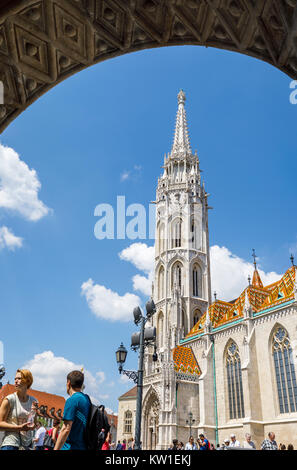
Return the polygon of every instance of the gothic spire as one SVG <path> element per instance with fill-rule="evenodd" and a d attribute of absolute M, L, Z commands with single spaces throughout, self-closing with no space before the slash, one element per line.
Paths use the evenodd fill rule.
<path fill-rule="evenodd" d="M 187 118 L 186 116 L 185 105 L 186 97 L 184 91 L 180 90 L 178 97 L 178 108 L 176 122 L 174 141 L 171 153 L 171 155 L 179 155 L 192 154 L 188 132 Z"/>

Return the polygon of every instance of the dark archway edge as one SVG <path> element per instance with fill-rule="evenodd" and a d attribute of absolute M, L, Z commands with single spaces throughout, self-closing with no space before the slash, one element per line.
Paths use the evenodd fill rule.
<path fill-rule="evenodd" d="M 297 79 L 297 0 L 9 0 L 2 0 L 0 7 L 0 79 L 4 84 L 4 105 L 0 106 L 0 132 L 25 109 L 39 97 L 54 86 L 80 70 L 110 58 L 132 52 L 151 48 L 182 45 L 196 45 L 219 48 L 245 54 L 265 61 L 278 68 L 293 79 Z"/>

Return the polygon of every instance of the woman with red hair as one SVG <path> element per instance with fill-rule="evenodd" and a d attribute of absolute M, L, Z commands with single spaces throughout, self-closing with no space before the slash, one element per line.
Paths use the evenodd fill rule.
<path fill-rule="evenodd" d="M 33 382 L 33 378 L 31 372 L 25 369 L 18 369 L 15 378 L 15 393 L 9 395 L 3 399 L 0 409 L 0 431 L 4 431 L 4 436 L 1 447 L 1 450 L 9 450 L 28 449 L 32 440 L 32 431 L 35 427 L 35 422 L 30 422 L 29 417 L 30 413 L 34 415 L 37 409 L 38 404 L 35 398 L 27 394 L 27 391 L 31 386 Z"/>

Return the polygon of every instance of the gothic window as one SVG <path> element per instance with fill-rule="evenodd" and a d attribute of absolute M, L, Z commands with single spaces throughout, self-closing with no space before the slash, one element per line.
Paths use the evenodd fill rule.
<path fill-rule="evenodd" d="M 163 328 L 164 330 L 164 317 L 162 312 L 160 312 L 158 319 L 158 326 L 157 330 L 158 340 L 158 347 L 161 348 L 163 347 L 163 343 L 164 333 Z"/>
<path fill-rule="evenodd" d="M 201 314 L 200 310 L 196 309 L 194 312 L 193 317 L 193 323 L 192 327 L 194 327 L 198 322 L 201 316 Z"/>
<path fill-rule="evenodd" d="M 179 220 L 175 222 L 172 227 L 172 248 L 180 248 L 181 246 L 181 231 L 182 225 L 181 220 Z"/>
<path fill-rule="evenodd" d="M 229 419 L 237 419 L 244 418 L 244 408 L 243 389 L 242 385 L 241 362 L 238 347 L 233 341 L 228 347 L 226 357 L 227 379 L 228 392 L 229 412 Z"/>
<path fill-rule="evenodd" d="M 158 299 L 163 299 L 164 297 L 164 268 L 162 265 L 159 271 L 158 284 Z"/>
<path fill-rule="evenodd" d="M 182 326 L 184 330 L 184 335 L 186 335 L 188 333 L 187 328 L 186 317 L 185 312 L 186 311 L 182 310 Z"/>
<path fill-rule="evenodd" d="M 279 327 L 274 333 L 272 343 L 272 351 L 274 362 L 275 371 L 279 403 L 280 413 L 297 412 L 297 390 L 296 377 L 291 345 L 287 331 L 283 328 Z"/>
<path fill-rule="evenodd" d="M 172 288 L 175 286 L 180 288 L 181 290 L 182 284 L 182 267 L 181 263 L 177 263 L 173 266 L 172 271 Z"/>
<path fill-rule="evenodd" d="M 160 254 L 164 251 L 165 247 L 165 229 L 164 224 L 161 224 L 159 228 L 159 252 Z"/>
<path fill-rule="evenodd" d="M 125 413 L 124 418 L 124 433 L 130 434 L 131 432 L 132 434 L 132 412 L 129 410 L 128 409 Z"/>
<path fill-rule="evenodd" d="M 193 220 L 191 223 L 191 231 L 190 235 L 191 245 L 193 247 L 195 247 L 196 242 L 195 237 L 195 224 Z M 193 194 L 194 196 L 194 193 Z"/>
<path fill-rule="evenodd" d="M 202 277 L 201 270 L 199 266 L 195 265 L 193 269 L 192 275 L 193 289 L 193 296 L 196 297 L 202 297 Z"/>

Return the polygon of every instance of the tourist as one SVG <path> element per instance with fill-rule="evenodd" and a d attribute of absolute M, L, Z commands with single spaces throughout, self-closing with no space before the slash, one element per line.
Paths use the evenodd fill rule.
<path fill-rule="evenodd" d="M 129 438 L 128 445 L 128 450 L 134 450 L 135 442 L 134 443 L 134 439 L 133 436 L 130 440 Z"/>
<path fill-rule="evenodd" d="M 38 404 L 35 398 L 27 394 L 28 389 L 30 388 L 33 382 L 33 378 L 31 372 L 25 369 L 18 369 L 15 378 L 15 392 L 9 395 L 3 399 L 0 409 L 0 431 L 4 431 L 4 437 L 2 443 L 1 450 L 9 450 L 28 449 L 32 443 L 32 432 L 35 427 L 36 418 L 34 416 L 37 410 Z"/>
<path fill-rule="evenodd" d="M 101 450 L 110 450 L 111 435 L 110 432 L 108 432 L 105 440 L 101 448 Z"/>
<path fill-rule="evenodd" d="M 54 419 L 53 423 L 53 427 L 46 432 L 46 434 L 44 442 L 44 449 L 47 450 L 54 450 L 54 447 L 58 437 L 60 429 L 60 420 L 58 419 Z"/>
<path fill-rule="evenodd" d="M 275 435 L 273 432 L 269 432 L 268 435 L 268 439 L 265 439 L 262 444 L 261 446 L 261 450 L 278 450 L 278 448 L 277 444 L 275 440 Z"/>
<path fill-rule="evenodd" d="M 174 439 L 172 442 L 173 445 L 167 450 L 171 450 L 174 451 L 179 450 L 179 444 L 177 439 Z"/>
<path fill-rule="evenodd" d="M 38 421 L 36 425 L 36 430 L 34 440 L 33 438 L 33 442 L 35 445 L 35 450 L 44 450 L 44 441 L 46 433 L 46 430 L 44 426 Z"/>
<path fill-rule="evenodd" d="M 127 450 L 126 439 L 124 439 L 122 443 L 122 449 L 120 450 Z"/>
<path fill-rule="evenodd" d="M 230 442 L 229 447 L 233 448 L 236 447 L 240 447 L 240 443 L 236 438 L 235 434 L 231 434 L 230 437 L 231 441 Z"/>
<path fill-rule="evenodd" d="M 189 441 L 186 445 L 185 448 L 185 450 L 198 450 L 196 444 L 195 444 L 193 436 L 190 436 Z"/>
<path fill-rule="evenodd" d="M 290 451 L 294 450 L 294 446 L 291 444 L 289 444 L 287 448 L 288 451 Z"/>
<path fill-rule="evenodd" d="M 230 439 L 226 438 L 224 441 L 224 443 L 222 447 L 224 450 L 228 450 L 228 449 L 230 445 Z"/>
<path fill-rule="evenodd" d="M 178 445 L 178 450 L 185 450 L 185 447 L 182 441 L 180 441 Z"/>
<path fill-rule="evenodd" d="M 122 445 L 120 441 L 120 439 L 118 442 L 115 450 L 122 450 Z"/>
<path fill-rule="evenodd" d="M 199 438 L 197 441 L 199 445 L 199 450 L 209 450 L 209 442 L 202 433 L 201 435 L 200 433 Z"/>
<path fill-rule="evenodd" d="M 210 445 L 210 449 L 208 450 L 216 450 L 215 446 L 213 446 L 215 445 L 211 443 Z"/>
<path fill-rule="evenodd" d="M 116 450 L 116 444 L 113 440 L 113 442 L 111 442 L 110 446 L 110 450 Z"/>
<path fill-rule="evenodd" d="M 63 425 L 55 445 L 54 450 L 86 450 L 85 431 L 91 404 L 89 397 L 82 392 L 82 389 L 84 381 L 84 374 L 80 371 L 74 370 L 67 375 L 67 382 L 66 386 L 67 394 L 70 395 L 65 404 L 63 418 Z"/>
<path fill-rule="evenodd" d="M 247 433 L 246 435 L 245 433 L 245 437 L 246 439 L 243 444 L 243 448 L 248 449 L 252 449 L 256 450 L 256 447 L 254 443 L 251 439 L 251 435 Z"/>
<path fill-rule="evenodd" d="M 286 446 L 283 444 L 282 444 L 279 450 L 283 450 L 281 451 L 286 450 Z"/>

